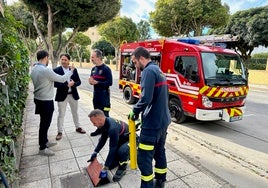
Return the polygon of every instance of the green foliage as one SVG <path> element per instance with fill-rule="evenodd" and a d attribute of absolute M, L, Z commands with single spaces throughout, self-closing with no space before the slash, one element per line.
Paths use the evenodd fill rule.
<path fill-rule="evenodd" d="M 1 153 L 0 160 L 0 166 L 4 171 L 11 182 L 16 176 L 16 168 L 14 165 L 14 157 L 12 154 L 12 150 L 10 147 L 10 139 L 16 141 L 17 137 L 21 134 L 22 130 L 23 111 L 24 111 L 28 91 L 29 77 L 28 73 L 29 71 L 29 60 L 27 50 L 24 45 L 22 41 L 19 37 L 17 30 L 19 25 L 14 19 L 11 15 L 6 9 L 4 18 L 0 18 L 0 28 L 2 35 L 3 33 L 2 40 L 0 44 L 0 74 L 7 74 L 0 79 L 5 82 L 5 85 L 0 84 L 0 137 L 1 135 L 0 144 L 0 149 Z"/>
<path fill-rule="evenodd" d="M 15 17 L 16 21 L 17 19 L 22 26 L 21 28 L 20 26 L 20 34 L 21 34 L 26 38 L 36 39 L 38 35 L 36 30 L 33 24 L 33 18 L 26 5 L 19 1 L 19 2 L 14 3 L 14 4 L 7 7 L 9 9 L 10 9 L 11 14 Z M 44 24 L 41 28 L 43 30 L 41 31 L 46 31 L 46 28 Z M 40 23 L 42 23 L 41 21 Z"/>
<path fill-rule="evenodd" d="M 266 68 L 267 58 L 251 58 L 248 63 L 247 66 L 248 69 L 255 70 L 266 70 Z"/>
<path fill-rule="evenodd" d="M 260 53 L 252 55 L 252 58 L 268 58 L 268 53 Z"/>
<path fill-rule="evenodd" d="M 86 31 L 90 27 L 106 22 L 115 16 L 116 16 L 120 9 L 121 3 L 120 5 L 120 0 L 97 0 L 99 1 L 91 0 L 54 0 L 46 1 L 26 0 L 22 0 L 29 8 L 29 9 L 37 12 L 41 14 L 45 23 L 47 23 L 47 16 L 48 14 L 47 5 L 50 5 L 53 13 L 55 13 L 53 21 L 55 27 L 53 28 L 59 27 L 63 30 L 66 28 L 75 28 L 79 27 L 79 31 Z"/>
<path fill-rule="evenodd" d="M 103 52 L 104 56 L 106 56 L 113 55 L 114 57 L 115 51 L 115 50 L 113 46 L 110 44 L 112 43 L 110 43 L 104 39 L 102 39 L 92 45 L 92 49 L 99 49 Z"/>
<path fill-rule="evenodd" d="M 145 21 L 146 20 L 141 20 L 138 24 L 137 22 L 137 27 L 139 34 L 139 40 L 142 41 L 148 39 L 152 38 L 151 37 L 150 32 L 150 26 L 149 22 Z"/>
<path fill-rule="evenodd" d="M 156 31 L 159 34 L 166 37 L 185 35 L 189 36 L 193 33 L 194 36 L 201 36 L 204 28 L 219 27 L 226 24 L 228 20 L 229 16 L 229 6 L 221 4 L 221 0 L 162 0 L 158 0 L 155 5 L 155 11 L 150 13 L 150 21 L 153 27 Z"/>
<path fill-rule="evenodd" d="M 132 20 L 131 18 L 123 17 L 116 17 L 116 18 L 104 24 L 99 27 L 99 32 L 101 36 L 102 36 L 116 48 L 119 48 L 120 44 L 124 41 L 132 42 L 137 40 L 138 38 L 138 31 L 136 25 Z"/>
<path fill-rule="evenodd" d="M 82 46 L 87 46 L 91 44 L 91 41 L 89 37 L 81 32 L 78 32 L 73 41 L 74 44 Z"/>
<path fill-rule="evenodd" d="M 248 62 L 251 56 L 251 54 L 255 47 L 262 46 L 268 47 L 268 25 L 266 24 L 268 21 L 268 6 L 263 7 L 253 8 L 247 10 L 239 11 L 232 15 L 226 27 L 219 29 L 214 31 L 215 34 L 230 34 L 237 37 L 239 40 L 233 43 L 230 43 L 228 47 L 231 48 L 236 49 L 237 51 L 244 60 L 244 61 Z"/>

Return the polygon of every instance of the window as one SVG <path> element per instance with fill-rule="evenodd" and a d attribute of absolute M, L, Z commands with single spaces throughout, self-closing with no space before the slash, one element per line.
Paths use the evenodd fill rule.
<path fill-rule="evenodd" d="M 196 57 L 192 56 L 178 56 L 177 58 L 176 56 L 174 68 L 175 70 L 176 71 L 185 77 L 187 79 L 196 82 L 198 81 L 198 70 L 197 61 Z"/>

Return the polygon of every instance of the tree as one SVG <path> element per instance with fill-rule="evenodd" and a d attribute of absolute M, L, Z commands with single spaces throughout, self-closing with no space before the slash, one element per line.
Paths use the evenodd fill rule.
<path fill-rule="evenodd" d="M 107 41 L 111 43 L 115 50 L 116 68 L 117 71 L 118 69 L 118 55 L 120 44 L 124 41 L 130 42 L 135 41 L 138 39 L 138 32 L 136 24 L 133 22 L 131 18 L 123 17 L 116 17 L 116 18 L 104 24 L 99 27 L 99 31 L 100 35 L 104 37 Z"/>
<path fill-rule="evenodd" d="M 81 32 L 85 31 L 90 27 L 104 23 L 116 16 L 121 7 L 120 0 L 97 0 L 99 1 L 92 0 L 68 0 L 70 1 L 62 0 L 36 1 L 37 0 L 22 0 L 27 6 L 32 14 L 35 28 L 38 34 L 44 42 L 46 48 L 49 52 L 53 67 L 57 66 L 56 65 L 56 61 L 60 53 L 65 50 L 68 45 L 74 38 L 77 32 Z M 67 39 L 67 43 L 63 47 L 61 41 L 62 35 L 66 28 L 72 28 L 72 35 Z M 58 46 L 53 46 L 52 39 L 52 35 L 58 34 Z M 47 27 L 46 34 L 40 27 L 40 19 Z"/>
<path fill-rule="evenodd" d="M 152 24 L 152 26 L 156 31 L 159 34 L 166 37 L 185 35 L 190 36 L 190 35 L 197 36 L 201 36 L 204 28 L 219 27 L 226 24 L 228 20 L 229 16 L 229 8 L 226 4 L 224 5 L 221 4 L 221 0 L 158 0 L 155 5 L 155 11 L 150 13 L 150 21 Z"/>
<path fill-rule="evenodd" d="M 104 39 L 102 39 L 92 45 L 92 49 L 100 49 L 103 53 L 105 56 L 109 56 L 110 55 L 114 56 L 115 52 L 115 50 L 113 46 L 110 44 L 112 43 L 110 43 Z"/>
<path fill-rule="evenodd" d="M 215 30 L 214 33 L 219 34 L 230 34 L 238 37 L 238 42 L 230 43 L 228 47 L 235 49 L 237 53 L 241 56 L 243 60 L 247 62 L 251 58 L 251 54 L 255 47 L 257 47 L 261 45 L 267 47 L 268 45 L 268 25 L 266 24 L 268 21 L 268 6 L 263 7 L 253 8 L 247 10 L 239 11 L 232 15 L 227 25 L 223 28 Z"/>
<path fill-rule="evenodd" d="M 30 55 L 30 62 L 33 62 L 35 57 L 36 51 L 41 48 L 43 43 L 42 42 L 38 36 L 37 32 L 34 27 L 33 22 L 33 18 L 30 12 L 28 11 L 27 6 L 19 1 L 10 6 L 6 7 L 10 10 L 10 12 L 14 17 L 14 18 L 20 22 L 20 27 L 18 28 L 19 32 L 18 32 L 20 36 L 27 48 Z M 44 24 L 43 26 L 39 26 L 45 28 Z"/>
<path fill-rule="evenodd" d="M 142 20 L 138 23 L 137 24 L 137 28 L 139 32 L 139 40 L 142 41 L 148 39 L 152 38 L 151 37 L 150 32 L 150 25 L 148 21 Z"/>
<path fill-rule="evenodd" d="M 82 66 L 82 59 L 83 55 L 86 51 L 86 49 L 91 43 L 91 41 L 89 37 L 84 34 L 80 32 L 75 36 L 75 37 L 72 43 L 73 43 L 73 48 L 76 52 L 77 57 L 79 58 L 80 66 L 81 68 Z"/>

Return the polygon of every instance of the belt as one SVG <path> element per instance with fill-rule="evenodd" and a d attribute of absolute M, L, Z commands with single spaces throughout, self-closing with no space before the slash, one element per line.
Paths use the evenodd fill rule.
<path fill-rule="evenodd" d="M 72 92 L 68 92 L 68 94 L 72 94 Z"/>
<path fill-rule="evenodd" d="M 122 135 L 124 133 L 125 127 L 124 123 L 122 121 L 121 123 L 122 129 L 119 134 L 120 135 Z"/>

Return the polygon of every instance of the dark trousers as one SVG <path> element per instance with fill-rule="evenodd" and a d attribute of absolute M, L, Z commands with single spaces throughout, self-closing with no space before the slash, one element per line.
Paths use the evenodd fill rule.
<path fill-rule="evenodd" d="M 141 172 L 141 188 L 153 188 L 153 177 L 162 181 L 166 181 L 166 173 L 167 165 L 165 149 L 165 145 L 167 132 L 167 128 L 163 128 L 165 129 L 155 130 L 145 130 L 141 129 L 139 141 L 139 145 L 137 158 L 138 166 Z M 155 167 L 156 169 L 160 169 L 161 173 L 157 172 L 153 173 L 153 168 L 152 164 L 153 158 L 155 161 Z"/>
<path fill-rule="evenodd" d="M 99 91 L 94 91 L 93 99 L 93 103 L 94 109 L 99 109 L 103 111 L 106 117 L 109 117 L 110 105 L 111 107 L 110 102 L 110 94 L 109 90 L 103 90 Z"/>
<path fill-rule="evenodd" d="M 35 105 L 36 105 L 35 114 L 39 114 L 40 115 L 39 134 L 39 149 L 42 150 L 46 148 L 47 147 L 46 145 L 48 141 L 47 136 L 48 130 L 50 126 L 51 123 L 54 110 L 54 104 L 53 100 L 49 101 L 43 101 L 36 99 L 34 99 Z"/>
<path fill-rule="evenodd" d="M 116 154 L 115 158 L 112 163 L 110 167 L 108 168 L 111 169 L 112 169 L 116 167 L 121 163 L 127 164 L 127 162 L 129 159 L 129 147 L 128 142 L 125 142 L 125 143 L 119 146 L 117 152 L 117 156 Z"/>

